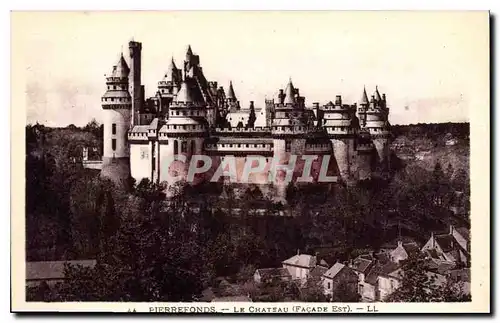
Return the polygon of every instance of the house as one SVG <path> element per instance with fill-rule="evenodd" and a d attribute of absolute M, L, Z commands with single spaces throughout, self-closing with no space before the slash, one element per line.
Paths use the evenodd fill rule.
<path fill-rule="evenodd" d="M 282 262 L 283 268 L 287 269 L 291 276 L 293 280 L 301 280 L 305 282 L 310 273 L 316 266 L 317 261 L 316 256 L 306 255 L 308 254 L 302 254 L 298 253 L 298 254 Z"/>
<path fill-rule="evenodd" d="M 450 231 L 445 234 L 434 235 L 432 232 L 430 238 L 422 248 L 422 251 L 432 258 L 449 261 L 450 262 L 458 262 L 468 266 L 470 259 L 470 243 L 468 230 L 464 228 L 455 229 L 454 226 L 450 226 Z"/>
<path fill-rule="evenodd" d="M 366 302 L 373 302 L 383 300 L 390 294 L 399 287 L 402 277 L 402 272 L 400 263 L 391 261 L 392 258 L 400 259 L 403 254 L 411 254 L 413 249 L 413 243 L 407 243 L 411 246 L 407 248 L 403 247 L 404 253 L 399 251 L 398 246 L 393 250 L 398 250 L 391 259 L 391 252 L 388 251 L 377 254 L 374 253 L 361 255 L 352 261 L 349 266 L 353 271 L 357 273 L 358 279 L 358 293 L 361 297 L 361 301 Z"/>
<path fill-rule="evenodd" d="M 337 262 L 329 269 L 323 274 L 323 286 L 325 295 L 332 296 L 335 292 L 342 285 L 346 287 L 347 291 L 353 294 L 357 294 L 358 275 L 351 269 L 347 266 L 341 263 Z"/>
<path fill-rule="evenodd" d="M 366 274 L 366 276 L 362 284 L 358 284 L 358 291 L 363 301 L 370 302 L 383 300 L 398 288 L 400 284 L 402 276 L 402 271 L 399 265 L 390 261 L 383 261 L 377 260 L 376 262 Z"/>
<path fill-rule="evenodd" d="M 26 263 L 26 283 L 27 287 L 33 287 L 37 286 L 41 283 L 44 282 L 51 286 L 64 282 L 65 278 L 65 274 L 64 270 L 66 264 L 73 266 L 79 266 L 89 268 L 93 268 L 96 264 L 96 260 L 74 260 L 70 261 L 51 261 L 29 262 Z"/>
<path fill-rule="evenodd" d="M 396 248 L 389 253 L 390 260 L 395 263 L 401 263 L 399 262 L 407 259 L 411 256 L 418 254 L 420 252 L 420 248 L 415 242 L 405 243 L 401 242 L 403 241 L 398 241 L 398 244 Z"/>
<path fill-rule="evenodd" d="M 289 281 L 293 279 L 289 271 L 285 268 L 265 268 L 263 269 L 257 269 L 254 274 L 254 282 L 257 284 L 266 284 L 271 283 Z"/>

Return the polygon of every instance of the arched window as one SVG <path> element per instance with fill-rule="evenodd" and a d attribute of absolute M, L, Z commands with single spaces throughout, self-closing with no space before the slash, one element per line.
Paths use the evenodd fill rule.
<path fill-rule="evenodd" d="M 178 154 L 178 141 L 176 140 L 174 140 L 174 154 Z"/>

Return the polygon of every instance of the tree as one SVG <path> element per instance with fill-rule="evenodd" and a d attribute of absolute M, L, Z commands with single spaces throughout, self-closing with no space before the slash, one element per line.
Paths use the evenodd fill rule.
<path fill-rule="evenodd" d="M 353 288 L 349 288 L 348 284 L 344 282 L 340 282 L 342 283 L 338 284 L 331 298 L 332 303 L 333 302 L 359 302 L 360 300 L 360 295 Z"/>
<path fill-rule="evenodd" d="M 300 289 L 299 297 L 299 301 L 306 302 L 326 302 L 327 298 L 324 293 L 323 288 L 320 281 L 318 279 L 314 279 L 311 277 L 307 283 L 306 287 Z"/>
<path fill-rule="evenodd" d="M 403 266 L 402 279 L 399 287 L 385 300 L 391 302 L 453 302 L 462 301 L 468 297 L 461 292 L 460 287 L 448 280 L 443 283 L 443 277 L 439 278 L 437 274 L 432 273 L 427 270 L 426 259 L 421 255 L 417 255 L 409 258 Z"/>
<path fill-rule="evenodd" d="M 446 170 L 446 176 L 448 180 L 451 180 L 453 178 L 454 170 L 453 166 L 449 163 Z"/>

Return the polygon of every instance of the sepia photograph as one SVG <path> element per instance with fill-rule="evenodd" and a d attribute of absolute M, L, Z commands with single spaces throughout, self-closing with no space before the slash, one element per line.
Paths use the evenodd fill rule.
<path fill-rule="evenodd" d="M 12 184 L 12 311 L 110 311 L 170 313 L 359 313 L 416 311 L 423 312 L 489 312 L 490 216 L 489 204 L 490 18 L 488 11 L 208 11 L 80 12 L 11 12 L 12 54 L 13 172 L 21 183 Z"/>

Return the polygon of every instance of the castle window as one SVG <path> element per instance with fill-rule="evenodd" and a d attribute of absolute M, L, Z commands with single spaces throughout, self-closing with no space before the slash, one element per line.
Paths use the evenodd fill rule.
<path fill-rule="evenodd" d="M 291 144 L 288 140 L 285 144 L 285 152 L 290 152 L 291 150 Z"/>
<path fill-rule="evenodd" d="M 281 127 L 283 128 L 280 130 L 285 131 L 285 127 Z"/>
<path fill-rule="evenodd" d="M 175 125 L 172 126 L 174 127 L 172 128 L 177 129 L 177 126 Z"/>
<path fill-rule="evenodd" d="M 114 100 L 114 98 L 111 98 L 112 103 Z"/>
<path fill-rule="evenodd" d="M 249 144 L 246 144 L 247 149 L 249 146 Z"/>
<path fill-rule="evenodd" d="M 113 151 L 116 150 L 116 139 L 112 139 L 112 149 Z"/>
<path fill-rule="evenodd" d="M 112 126 L 112 134 L 115 135 L 116 133 L 116 123 L 113 123 Z"/>
<path fill-rule="evenodd" d="M 184 124 L 182 127 L 183 130 L 186 130 L 186 126 Z"/>
<path fill-rule="evenodd" d="M 114 84 L 113 89 L 114 90 L 116 90 L 116 86 Z"/>
<path fill-rule="evenodd" d="M 238 148 L 241 148 L 241 144 L 238 144 Z"/>
<path fill-rule="evenodd" d="M 191 141 L 191 153 L 194 153 L 195 151 L 195 142 L 193 141 Z"/>
<path fill-rule="evenodd" d="M 187 144 L 184 140 L 181 144 L 181 151 L 182 153 L 186 153 L 187 151 Z"/>
<path fill-rule="evenodd" d="M 178 115 L 179 115 L 179 111 L 176 111 L 175 114 Z"/>

